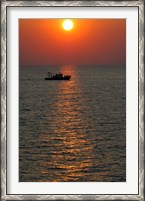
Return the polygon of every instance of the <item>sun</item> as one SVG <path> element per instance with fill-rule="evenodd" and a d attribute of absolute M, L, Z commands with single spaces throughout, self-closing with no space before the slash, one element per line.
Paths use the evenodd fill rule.
<path fill-rule="evenodd" d="M 65 30 L 68 31 L 72 29 L 74 25 L 72 20 L 68 19 L 67 19 L 65 20 L 64 20 L 62 25 Z"/>

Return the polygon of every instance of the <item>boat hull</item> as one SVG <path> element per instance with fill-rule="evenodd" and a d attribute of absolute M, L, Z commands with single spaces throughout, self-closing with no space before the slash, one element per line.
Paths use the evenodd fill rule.
<path fill-rule="evenodd" d="M 52 77 L 48 78 L 46 76 L 45 80 L 70 80 L 70 77 L 72 76 L 68 76 L 64 77 L 54 77 L 56 78 Z"/>

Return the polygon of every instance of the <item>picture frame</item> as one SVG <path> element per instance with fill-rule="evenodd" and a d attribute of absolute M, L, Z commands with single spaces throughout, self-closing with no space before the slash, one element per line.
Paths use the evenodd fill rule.
<path fill-rule="evenodd" d="M 1 3 L 1 60 L 2 58 L 1 67 L 1 119 L 2 117 L 1 125 L 1 200 L 51 200 L 102 200 L 140 200 L 140 201 L 144 200 L 144 2 L 142 1 L 6 1 L 2 0 Z M 138 9 L 138 51 L 137 49 L 138 57 L 138 120 L 138 159 L 138 163 L 137 188 L 138 193 L 126 193 L 122 194 L 114 193 L 106 193 L 102 194 L 94 193 L 89 194 L 89 193 L 84 194 L 78 193 L 70 193 L 66 194 L 54 193 L 47 194 L 31 193 L 31 188 L 28 194 L 14 193 L 8 193 L 8 187 L 11 188 L 9 184 L 9 180 L 8 178 L 12 176 L 9 165 L 10 156 L 8 154 L 8 149 L 10 145 L 10 139 L 13 139 L 9 135 L 10 130 L 9 128 L 11 119 L 7 114 L 10 102 L 8 94 L 10 85 L 9 82 L 9 75 L 13 71 L 8 70 L 10 63 L 9 50 L 8 41 L 9 43 L 8 35 L 10 35 L 9 31 L 8 26 L 11 26 L 10 21 L 8 25 L 8 16 L 10 8 L 14 8 L 15 6 L 18 9 L 23 7 L 31 9 L 31 7 L 39 8 L 44 7 L 59 7 L 91 7 L 95 8 L 110 7 L 119 8 L 123 7 L 127 9 L 132 7 Z M 19 167 L 15 167 L 16 169 Z"/>

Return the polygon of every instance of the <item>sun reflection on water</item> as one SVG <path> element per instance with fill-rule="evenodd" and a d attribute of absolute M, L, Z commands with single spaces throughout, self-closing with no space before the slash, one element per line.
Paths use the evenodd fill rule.
<path fill-rule="evenodd" d="M 85 124 L 85 120 L 81 111 L 82 109 L 80 108 L 82 104 L 80 97 L 81 91 L 75 70 L 72 66 L 64 67 L 59 70 L 64 74 L 68 74 L 72 75 L 71 81 L 64 82 L 59 82 L 58 87 L 59 92 L 56 96 L 57 101 L 53 103 L 53 108 L 55 108 L 55 113 L 56 115 L 50 127 L 53 128 L 53 135 L 49 141 L 54 141 L 55 147 L 51 151 L 51 161 L 48 162 L 48 172 L 50 166 L 57 170 L 54 174 L 57 174 L 57 180 L 54 181 L 68 181 L 72 180 L 74 181 L 81 180 L 81 177 L 84 177 L 84 172 L 88 170 L 91 165 L 92 161 L 92 148 L 93 146 L 86 137 L 84 131 Z M 76 90 L 78 94 L 73 95 Z M 54 127 L 55 124 L 60 126 Z"/>

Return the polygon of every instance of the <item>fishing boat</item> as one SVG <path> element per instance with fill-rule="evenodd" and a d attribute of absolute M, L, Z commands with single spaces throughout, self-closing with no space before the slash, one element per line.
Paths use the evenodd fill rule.
<path fill-rule="evenodd" d="M 47 77 L 45 77 L 45 80 L 70 80 L 71 76 L 72 75 L 63 75 L 62 73 L 54 74 L 50 73 L 52 72 L 48 72 L 47 75 Z"/>

